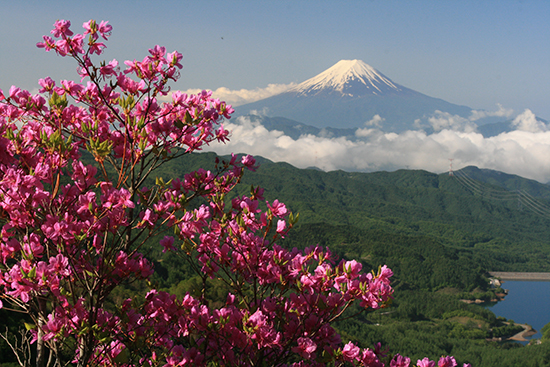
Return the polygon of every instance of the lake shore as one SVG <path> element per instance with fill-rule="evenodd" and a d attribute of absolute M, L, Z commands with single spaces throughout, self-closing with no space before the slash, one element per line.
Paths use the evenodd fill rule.
<path fill-rule="evenodd" d="M 525 339 L 532 336 L 536 334 L 538 332 L 537 331 L 527 324 L 517 324 L 517 325 L 521 326 L 525 329 L 524 330 L 507 339 L 508 340 L 518 341 L 525 342 L 529 341 L 529 339 Z"/>
<path fill-rule="evenodd" d="M 550 281 L 550 272 L 488 272 L 493 277 L 499 278 L 500 280 L 528 281 Z"/>
<path fill-rule="evenodd" d="M 487 304 L 487 308 L 493 312 L 496 316 L 501 316 L 509 320 L 515 320 L 517 325 L 522 325 L 524 330 L 508 339 L 509 340 L 523 343 L 534 342 L 532 338 L 539 339 L 542 337 L 540 331 L 550 320 L 550 312 L 547 307 L 550 302 L 550 280 L 535 280 L 534 278 L 546 278 L 548 273 L 541 273 L 545 275 L 529 273 L 518 273 L 521 274 L 530 274 L 531 276 L 523 276 L 521 280 L 514 280 L 510 274 L 506 274 L 506 279 L 501 287 L 509 290 L 509 291 L 504 301 L 493 304 Z M 533 330 L 526 329 L 522 324 L 528 324 L 532 326 Z M 491 274 L 500 275 L 496 272 Z M 517 277 L 517 273 L 512 275 Z"/>

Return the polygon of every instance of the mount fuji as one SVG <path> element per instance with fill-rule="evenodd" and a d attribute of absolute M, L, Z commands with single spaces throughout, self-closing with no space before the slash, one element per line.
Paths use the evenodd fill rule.
<path fill-rule="evenodd" d="M 467 118 L 473 110 L 469 107 L 453 104 L 437 98 L 430 97 L 396 83 L 374 68 L 360 60 L 341 60 L 330 68 L 284 92 L 268 98 L 236 107 L 236 115 L 246 115 L 260 111 L 267 116 L 289 119 L 318 128 L 328 128 L 347 129 L 364 128 L 368 122 L 383 131 L 398 133 L 407 130 L 417 130 L 421 128 L 429 128 L 428 119 L 438 111 Z"/>
<path fill-rule="evenodd" d="M 314 77 L 303 82 L 289 91 L 297 93 L 300 96 L 313 96 L 325 93 L 341 96 L 353 97 L 371 95 L 381 95 L 398 94 L 403 91 L 404 87 L 398 85 L 369 65 L 359 60 L 342 60 L 330 68 Z"/>

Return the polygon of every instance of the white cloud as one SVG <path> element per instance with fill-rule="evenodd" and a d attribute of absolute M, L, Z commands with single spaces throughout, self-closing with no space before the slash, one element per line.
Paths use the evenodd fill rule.
<path fill-rule="evenodd" d="M 514 115 L 514 110 L 505 108 L 499 103 L 497 103 L 498 110 L 496 111 L 473 110 L 471 115 L 469 118 L 470 121 L 476 121 L 483 118 L 488 117 L 500 117 L 509 118 Z"/>
<path fill-rule="evenodd" d="M 385 118 L 383 118 L 379 115 L 377 114 L 373 116 L 373 118 L 365 123 L 366 126 L 379 127 L 381 127 L 382 124 L 385 120 Z"/>
<path fill-rule="evenodd" d="M 541 121 L 537 121 L 535 114 L 531 110 L 527 109 L 513 120 L 513 124 L 518 130 L 536 133 L 539 132 L 544 132 L 548 130 L 548 126 Z"/>
<path fill-rule="evenodd" d="M 447 129 L 458 131 L 471 132 L 475 131 L 477 126 L 475 124 L 472 120 L 456 115 L 452 115 L 449 113 L 436 110 L 434 115 L 428 118 L 428 121 L 434 131 L 438 132 Z"/>
<path fill-rule="evenodd" d="M 373 128 L 380 128 L 385 120 L 385 119 L 380 116 L 381 115 L 375 114 L 372 119 L 366 122 L 365 121 L 365 126 L 367 126 L 367 128 L 359 128 L 355 131 L 355 135 L 358 137 L 366 137 L 371 135 L 377 131 L 379 131 Z"/>
<path fill-rule="evenodd" d="M 447 112 L 436 110 L 432 116 L 427 117 L 427 124 L 436 132 L 448 129 L 456 131 L 471 132 L 475 132 L 477 128 L 477 121 L 489 118 L 497 118 L 490 121 L 485 120 L 485 122 L 483 123 L 498 122 L 511 118 L 514 114 L 514 110 L 505 108 L 501 104 L 497 104 L 498 109 L 496 111 L 472 110 L 470 116 L 464 117 L 457 115 L 453 115 Z M 423 123 L 423 119 L 416 119 L 413 126 L 418 129 L 422 129 L 426 127 L 425 123 Z"/>
<path fill-rule="evenodd" d="M 474 110 L 471 111 L 471 115 L 466 118 L 437 110 L 435 111 L 434 115 L 428 117 L 428 122 L 435 132 L 441 131 L 445 129 L 448 129 L 456 131 L 471 132 L 475 132 L 477 127 L 476 121 L 491 117 L 496 117 L 506 119 L 511 118 L 514 114 L 514 110 L 505 108 L 501 104 L 497 104 L 498 109 L 496 111 Z M 422 128 L 421 120 L 416 120 L 414 125 L 418 128 Z"/>
<path fill-rule="evenodd" d="M 263 107 L 262 109 L 258 110 L 250 110 L 249 113 L 251 115 L 264 116 L 268 116 L 269 112 L 269 108 L 267 107 Z"/>
<path fill-rule="evenodd" d="M 327 171 L 339 169 L 354 171 L 394 170 L 399 168 L 422 169 L 437 173 L 445 172 L 449 166 L 449 159 L 453 158 L 453 166 L 455 170 L 471 165 L 502 171 L 545 182 L 550 181 L 550 165 L 547 160 L 550 155 L 550 131 L 514 131 L 485 139 L 481 134 L 463 129 L 456 131 L 446 128 L 432 134 L 428 134 L 422 131 L 407 131 L 400 134 L 384 133 L 377 129 L 361 129 L 356 139 L 319 137 L 306 134 L 295 140 L 278 131 L 269 131 L 257 123 L 253 123 L 244 116 L 225 124 L 226 128 L 232 131 L 230 142 L 223 144 L 213 144 L 206 149 L 220 154 L 243 153 L 263 156 L 274 161 L 284 161 L 300 168 L 315 166 Z M 532 122 L 529 112 L 524 112 L 518 120 L 519 127 Z M 457 121 L 458 126 L 464 121 Z"/>
<path fill-rule="evenodd" d="M 246 89 L 234 90 L 225 87 L 221 87 L 215 90 L 212 90 L 214 97 L 226 102 L 234 107 L 266 98 L 282 93 L 295 86 L 294 82 L 289 84 L 270 84 L 265 88 L 258 88 L 251 90 Z M 201 92 L 201 89 L 189 89 L 181 92 L 189 94 L 195 94 Z"/>

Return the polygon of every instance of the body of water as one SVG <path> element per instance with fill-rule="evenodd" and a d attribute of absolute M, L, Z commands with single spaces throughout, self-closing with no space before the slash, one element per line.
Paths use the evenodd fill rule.
<path fill-rule="evenodd" d="M 531 338 L 539 339 L 542 336 L 540 332 L 543 326 L 550 322 L 550 281 L 504 281 L 501 287 L 510 291 L 503 301 L 497 303 L 488 307 L 497 316 L 501 316 L 513 320 L 517 323 L 528 324 L 532 326 L 538 333 Z"/>

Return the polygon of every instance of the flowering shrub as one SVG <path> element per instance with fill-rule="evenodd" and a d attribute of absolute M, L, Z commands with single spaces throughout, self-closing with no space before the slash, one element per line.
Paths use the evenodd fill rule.
<path fill-rule="evenodd" d="M 12 86 L 7 93 L 0 91 L 0 219 L 2 224 L 0 243 L 0 307 L 25 312 L 34 320 L 28 331 L 36 348 L 36 366 L 59 365 L 68 362 L 81 366 L 281 365 L 348 365 L 383 366 L 380 348 L 362 350 L 351 342 L 344 345 L 331 325 L 356 300 L 365 309 L 376 309 L 386 306 L 393 292 L 390 284 L 391 270 L 384 266 L 371 273 L 363 273 L 361 264 L 355 261 L 337 261 L 328 249 L 310 248 L 302 252 L 279 247 L 275 241 L 286 233 L 297 221 L 282 202 L 265 202 L 261 188 L 252 188 L 250 195 L 227 200 L 227 194 L 237 185 L 245 169 L 255 170 L 255 161 L 250 155 L 217 162 L 215 171 L 198 170 L 166 182 L 158 176 L 154 185 L 145 186 L 160 165 L 171 159 L 200 149 L 205 144 L 225 141 L 229 135 L 220 122 L 234 110 L 205 91 L 194 96 L 173 92 L 169 103 L 158 99 L 169 94 L 169 81 L 178 79 L 182 55 L 156 45 L 142 61 L 125 61 L 123 70 L 116 60 L 94 64 L 91 57 L 102 54 L 112 29 L 107 22 L 86 21 L 83 34 L 74 34 L 68 21 L 60 20 L 38 46 L 75 60 L 80 81 L 41 79 L 39 95 Z M 205 296 L 184 295 L 183 299 L 153 289 L 112 307 L 108 301 L 112 291 L 123 282 L 149 279 L 153 273 L 152 263 L 141 252 L 149 239 L 160 235 L 162 249 L 179 254 L 190 262 L 201 279 L 214 278 L 224 283 L 230 291 L 223 307 L 213 307 Z M 390 366 L 409 366 L 410 359 L 397 355 L 390 360 Z M 457 366 L 452 356 L 440 359 L 438 366 Z M 85 164 L 84 153 L 94 158 L 96 164 Z M 435 362 L 424 359 L 417 366 L 433 366 Z M 30 355 L 18 357 L 21 362 Z"/>

